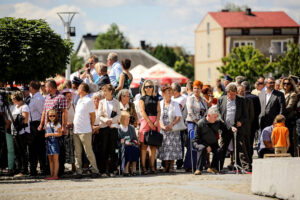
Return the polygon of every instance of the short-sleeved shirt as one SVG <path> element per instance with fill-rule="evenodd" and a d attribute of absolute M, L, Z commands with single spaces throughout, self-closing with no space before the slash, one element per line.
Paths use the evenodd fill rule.
<path fill-rule="evenodd" d="M 16 118 L 18 114 L 22 114 L 23 112 L 27 112 L 29 117 L 29 108 L 27 104 L 23 104 L 22 106 L 18 107 L 16 106 L 18 105 L 14 105 L 11 107 L 11 111 L 13 118 L 13 119 L 17 119 Z M 30 118 L 28 118 L 28 125 L 27 127 L 22 129 L 23 130 L 20 130 L 19 134 L 21 135 L 25 133 L 25 132 L 30 133 Z M 14 129 L 13 122 L 11 125 L 11 130 L 13 131 Z"/>
<path fill-rule="evenodd" d="M 270 126 L 266 127 L 265 127 L 262 132 L 260 138 L 259 142 L 258 151 L 259 153 L 262 149 L 266 148 L 265 143 L 264 145 L 264 141 L 268 141 L 271 142 L 271 137 L 273 129 L 273 125 Z"/>
<path fill-rule="evenodd" d="M 274 142 L 274 147 L 287 147 L 287 142 L 286 138 L 289 134 L 289 131 L 287 127 L 285 127 L 284 123 L 276 123 L 272 132 L 272 136 L 271 137 L 273 138 Z"/>
<path fill-rule="evenodd" d="M 84 97 L 79 99 L 77 104 L 76 106 L 74 120 L 74 134 L 91 133 L 92 131 L 90 113 L 91 113 L 95 112 L 95 108 L 92 99 L 87 96 Z"/>
<path fill-rule="evenodd" d="M 151 96 L 145 95 L 140 98 L 140 100 L 144 101 L 145 107 L 145 111 L 148 117 L 149 116 L 157 116 L 157 111 L 158 97 L 156 96 Z"/>
<path fill-rule="evenodd" d="M 51 94 L 47 95 L 45 99 L 44 109 L 46 112 L 46 114 L 47 114 L 49 110 L 54 109 L 57 113 L 59 117 L 59 122 L 62 123 L 62 111 L 65 109 L 67 109 L 67 101 L 64 95 L 59 94 L 58 90 L 57 93 L 55 95 L 51 96 Z M 45 115 L 45 123 L 47 118 L 47 116 L 48 115 Z"/>

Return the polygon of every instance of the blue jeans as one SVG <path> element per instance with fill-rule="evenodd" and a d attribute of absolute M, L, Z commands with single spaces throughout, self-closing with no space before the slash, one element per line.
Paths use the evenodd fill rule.
<path fill-rule="evenodd" d="M 14 167 L 14 162 L 15 156 L 14 151 L 13 138 L 11 134 L 6 133 L 6 141 L 7 145 L 8 159 L 8 169 L 12 170 Z"/>

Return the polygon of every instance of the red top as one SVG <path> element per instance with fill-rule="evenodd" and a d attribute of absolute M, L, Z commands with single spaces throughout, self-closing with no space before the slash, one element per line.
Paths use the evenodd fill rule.
<path fill-rule="evenodd" d="M 268 12 L 252 12 L 253 15 L 250 16 L 245 14 L 244 10 L 243 12 L 209 12 L 208 14 L 212 16 L 218 23 L 218 24 L 224 28 L 257 28 L 270 27 L 274 28 L 279 27 L 277 28 L 284 27 L 299 27 L 299 25 L 290 17 L 284 12 L 280 11 Z"/>

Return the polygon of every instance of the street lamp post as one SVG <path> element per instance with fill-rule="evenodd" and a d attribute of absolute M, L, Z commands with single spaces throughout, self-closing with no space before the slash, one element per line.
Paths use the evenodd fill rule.
<path fill-rule="evenodd" d="M 72 27 L 70 26 L 73 19 L 76 14 L 78 14 L 78 12 L 59 12 L 57 13 L 63 23 L 64 27 L 65 35 L 65 39 L 70 39 L 70 36 L 75 36 L 75 27 Z M 70 63 L 68 63 L 67 66 L 66 73 L 65 71 L 65 76 L 67 80 L 70 80 Z M 67 16 L 66 17 L 64 20 L 63 16 Z"/>
<path fill-rule="evenodd" d="M 270 63 L 272 63 L 272 57 L 274 52 L 274 48 L 272 44 L 271 45 L 269 49 L 270 59 Z M 269 74 L 269 75 L 271 78 L 273 74 L 272 73 L 271 71 Z"/>

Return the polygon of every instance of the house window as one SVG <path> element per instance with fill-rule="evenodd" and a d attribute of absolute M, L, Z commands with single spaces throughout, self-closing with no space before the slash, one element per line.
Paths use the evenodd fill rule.
<path fill-rule="evenodd" d="M 287 46 L 289 39 L 285 40 L 271 40 L 271 45 L 273 48 L 273 54 L 276 54 L 285 53 L 283 52 L 287 51 Z"/>
<path fill-rule="evenodd" d="M 279 28 L 274 28 L 273 31 L 273 35 L 281 35 L 281 29 Z"/>
<path fill-rule="evenodd" d="M 208 68 L 207 81 L 210 82 L 211 80 L 211 68 Z"/>
<path fill-rule="evenodd" d="M 245 46 L 252 45 L 250 46 L 255 47 L 255 41 L 253 40 L 243 40 L 239 41 L 234 41 L 233 44 L 234 49 L 236 47 Z"/>
<path fill-rule="evenodd" d="M 207 46 L 207 57 L 210 57 L 210 43 L 208 43 Z"/>
<path fill-rule="evenodd" d="M 249 29 L 242 29 L 242 35 L 249 35 L 250 31 Z"/>
<path fill-rule="evenodd" d="M 207 34 L 211 33 L 210 32 L 210 24 L 211 23 L 207 22 Z"/>

